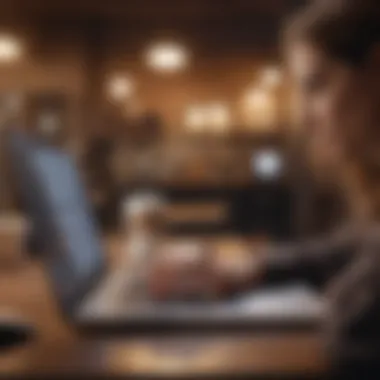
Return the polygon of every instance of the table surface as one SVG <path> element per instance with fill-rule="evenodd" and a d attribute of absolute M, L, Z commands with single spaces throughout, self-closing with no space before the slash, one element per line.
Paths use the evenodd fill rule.
<path fill-rule="evenodd" d="M 319 334 L 310 332 L 264 333 L 237 333 L 226 335 L 159 336 L 131 337 L 126 336 L 110 337 L 83 336 L 65 322 L 50 290 L 47 279 L 41 264 L 22 259 L 0 271 L 0 307 L 22 316 L 34 325 L 37 333 L 35 339 L 21 347 L 2 352 L 0 356 L 0 376 L 13 376 L 30 377 L 38 375 L 54 378 L 58 376 L 71 376 L 130 377 L 148 376 L 157 377 L 200 377 L 237 375 L 255 375 L 260 378 L 280 375 L 292 379 L 309 375 L 317 377 L 325 372 L 327 367 L 323 351 L 323 341 Z M 117 257 L 120 245 L 118 239 L 109 239 L 107 250 L 112 258 Z M 233 238 L 217 244 L 234 249 Z"/>

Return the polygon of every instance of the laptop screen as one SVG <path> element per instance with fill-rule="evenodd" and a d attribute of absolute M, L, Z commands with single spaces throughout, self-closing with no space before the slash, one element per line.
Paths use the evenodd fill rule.
<path fill-rule="evenodd" d="M 63 241 L 65 257 L 77 279 L 90 276 L 101 255 L 100 250 L 100 241 L 95 238 L 96 232 L 85 195 L 77 172 L 69 157 L 60 152 L 55 151 L 51 149 L 35 150 L 33 157 L 33 164 L 38 175 L 42 190 L 46 199 L 49 204 L 50 214 L 56 230 L 60 237 Z"/>
<path fill-rule="evenodd" d="M 103 267 L 104 257 L 96 225 L 80 177 L 73 161 L 68 155 L 57 149 L 39 144 L 31 144 L 22 153 L 23 159 L 19 159 L 17 164 L 16 175 L 22 177 L 22 184 L 32 190 L 29 195 L 28 203 L 33 205 L 28 209 L 34 214 L 38 213 L 38 218 L 33 218 L 39 230 L 44 232 L 41 237 L 46 251 L 46 259 L 56 292 L 66 307 L 70 307 L 90 284 L 93 278 Z"/>

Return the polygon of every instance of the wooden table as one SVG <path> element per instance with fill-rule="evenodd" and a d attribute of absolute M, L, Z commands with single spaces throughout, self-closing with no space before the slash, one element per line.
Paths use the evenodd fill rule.
<path fill-rule="evenodd" d="M 34 340 L 22 347 L 13 349 L 0 355 L 0 376 L 5 378 L 18 377 L 26 378 L 89 377 L 157 377 L 161 378 L 224 377 L 242 375 L 259 378 L 283 377 L 291 379 L 322 376 L 326 368 L 322 347 L 323 341 L 316 333 L 275 333 L 250 334 L 237 333 L 227 336 L 198 336 L 130 337 L 126 336 L 114 337 L 96 337 L 82 336 L 64 321 L 51 293 L 43 268 L 39 263 L 31 263 L 26 260 L 11 268 L 0 272 L 0 307 L 7 307 L 25 317 L 35 325 L 37 334 Z M 109 251 L 112 255 L 118 245 L 111 240 Z"/>

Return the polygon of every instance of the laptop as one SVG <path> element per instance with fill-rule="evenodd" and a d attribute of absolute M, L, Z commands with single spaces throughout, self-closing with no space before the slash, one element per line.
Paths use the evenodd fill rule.
<path fill-rule="evenodd" d="M 107 270 L 105 256 L 98 227 L 93 215 L 90 204 L 74 161 L 69 155 L 60 149 L 39 143 L 21 132 L 14 131 L 8 137 L 8 148 L 17 182 L 24 188 L 21 192 L 24 197 L 27 211 L 38 226 L 45 253 L 44 260 L 58 302 L 67 318 L 80 328 L 99 331 L 160 332 L 201 329 L 218 329 L 225 331 L 238 328 L 307 329 L 319 327 L 325 311 L 325 303 L 319 294 L 304 284 L 294 284 L 277 288 L 261 288 L 233 299 L 219 302 L 171 302 L 161 303 L 146 299 L 137 299 L 131 292 L 130 277 L 128 273 Z"/>

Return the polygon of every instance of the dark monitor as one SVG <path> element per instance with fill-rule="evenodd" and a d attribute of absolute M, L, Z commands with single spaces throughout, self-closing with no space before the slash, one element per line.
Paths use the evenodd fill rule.
<path fill-rule="evenodd" d="M 35 224 L 46 253 L 46 260 L 53 282 L 54 287 L 63 304 L 67 308 L 73 308 L 104 268 L 104 257 L 97 227 L 86 195 L 79 174 L 71 157 L 59 149 L 39 143 L 18 131 L 16 136 L 10 139 L 9 145 L 14 173 L 18 183 L 22 188 L 20 192 L 28 206 L 27 210 Z"/>

